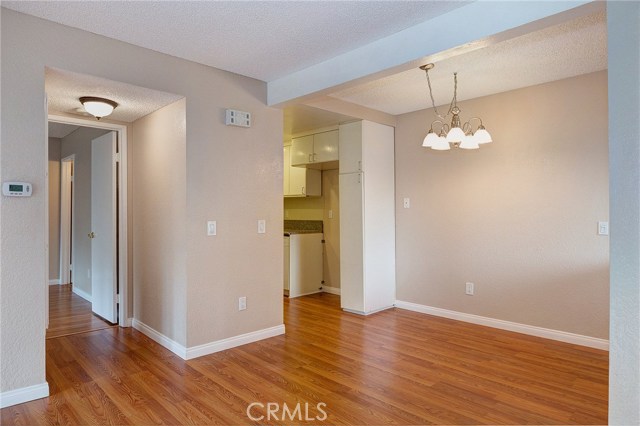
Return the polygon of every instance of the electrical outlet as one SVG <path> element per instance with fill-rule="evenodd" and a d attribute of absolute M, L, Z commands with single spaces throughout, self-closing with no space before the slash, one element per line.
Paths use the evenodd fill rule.
<path fill-rule="evenodd" d="M 470 282 L 467 282 L 466 285 L 465 294 L 468 295 L 474 295 L 474 283 Z"/>
<path fill-rule="evenodd" d="M 247 301 L 245 296 L 241 297 L 239 297 L 238 302 L 238 309 L 239 311 L 246 310 L 247 306 Z"/>
<path fill-rule="evenodd" d="M 258 220 L 257 232 L 260 234 L 265 234 L 266 232 L 266 220 Z"/>
<path fill-rule="evenodd" d="M 410 198 L 404 198 L 403 201 L 403 206 L 405 209 L 409 209 L 410 207 Z"/>

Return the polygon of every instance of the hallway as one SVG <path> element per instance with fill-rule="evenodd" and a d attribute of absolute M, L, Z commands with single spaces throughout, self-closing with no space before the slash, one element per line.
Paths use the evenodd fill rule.
<path fill-rule="evenodd" d="M 46 335 L 47 339 L 108 328 L 113 326 L 92 313 L 91 303 L 72 292 L 72 284 L 66 284 L 64 285 L 49 285 L 49 325 Z"/>

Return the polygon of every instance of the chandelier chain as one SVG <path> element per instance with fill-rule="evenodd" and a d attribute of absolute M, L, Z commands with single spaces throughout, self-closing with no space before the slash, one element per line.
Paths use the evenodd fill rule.
<path fill-rule="evenodd" d="M 435 104 L 430 78 L 428 70 L 429 69 L 425 69 L 426 77 L 428 85 L 430 98 L 431 100 L 432 106 L 437 117 L 438 117 L 442 120 L 446 120 L 446 117 L 451 114 L 453 109 L 457 104 L 457 73 L 454 73 L 454 94 L 448 109 L 447 113 L 444 115 L 440 114 Z"/>

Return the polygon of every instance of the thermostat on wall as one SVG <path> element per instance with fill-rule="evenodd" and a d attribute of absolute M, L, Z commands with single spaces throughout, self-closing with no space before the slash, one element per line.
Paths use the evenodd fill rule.
<path fill-rule="evenodd" d="M 25 182 L 4 182 L 2 186 L 2 192 L 4 196 L 29 197 L 32 195 L 32 184 Z"/>

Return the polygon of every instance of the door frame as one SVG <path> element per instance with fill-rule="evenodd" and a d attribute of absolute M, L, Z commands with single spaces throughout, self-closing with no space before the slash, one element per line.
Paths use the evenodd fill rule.
<path fill-rule="evenodd" d="M 66 174 L 67 168 L 64 163 L 70 163 L 72 170 L 75 166 L 75 153 L 61 159 L 61 169 L 60 212 L 60 251 L 59 284 L 68 284 L 70 281 L 70 277 L 72 269 L 73 259 L 71 248 L 71 240 L 75 207 L 75 187 L 73 184 L 73 175 Z"/>
<path fill-rule="evenodd" d="M 53 114 L 48 114 L 48 122 L 53 122 L 116 131 L 118 136 L 117 151 L 119 154 L 119 164 L 117 176 L 119 181 L 118 201 L 118 213 L 119 217 L 118 234 L 118 278 L 119 286 L 118 325 L 122 327 L 130 327 L 131 323 L 128 306 L 129 302 L 128 261 L 128 205 L 127 201 L 128 195 L 128 180 L 127 171 L 128 167 L 127 154 L 128 150 L 127 137 L 127 125 L 110 123 L 87 118 L 65 116 Z"/>

